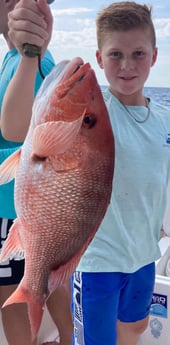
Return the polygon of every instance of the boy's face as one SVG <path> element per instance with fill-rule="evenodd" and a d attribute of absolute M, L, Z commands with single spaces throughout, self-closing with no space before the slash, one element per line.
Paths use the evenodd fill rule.
<path fill-rule="evenodd" d="M 106 77 L 110 85 L 110 90 L 117 96 L 122 95 L 127 96 L 136 93 L 140 92 L 143 88 L 145 82 L 149 74 L 151 66 L 153 66 L 156 60 L 157 54 L 157 48 L 153 48 L 151 40 L 151 33 L 147 30 L 139 30 L 119 31 L 114 31 L 107 34 L 100 52 L 98 50 L 96 53 L 97 60 L 100 67 L 104 69 Z"/>

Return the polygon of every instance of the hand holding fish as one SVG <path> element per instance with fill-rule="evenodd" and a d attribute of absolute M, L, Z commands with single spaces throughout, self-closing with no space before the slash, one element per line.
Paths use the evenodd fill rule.
<path fill-rule="evenodd" d="M 53 20 L 50 8 L 46 1 L 47 0 L 37 0 L 39 1 L 31 0 L 20 0 L 16 5 L 14 9 L 10 12 L 8 17 L 9 19 L 9 37 L 19 52 L 23 55 L 23 44 L 27 43 L 42 47 L 42 54 L 44 53 L 47 47 L 51 37 Z"/>

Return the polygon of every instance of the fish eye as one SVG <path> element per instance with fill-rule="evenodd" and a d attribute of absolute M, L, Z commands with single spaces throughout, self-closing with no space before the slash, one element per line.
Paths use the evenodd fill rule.
<path fill-rule="evenodd" d="M 88 114 L 85 114 L 83 121 L 83 127 L 84 127 L 88 129 L 92 128 L 92 126 L 93 128 L 96 122 L 96 118 L 95 114 L 91 113 L 86 113 Z"/>
<path fill-rule="evenodd" d="M 36 163 L 42 162 L 46 160 L 47 157 L 43 157 L 36 155 L 38 154 L 32 153 L 30 158 L 31 158 L 32 161 Z"/>

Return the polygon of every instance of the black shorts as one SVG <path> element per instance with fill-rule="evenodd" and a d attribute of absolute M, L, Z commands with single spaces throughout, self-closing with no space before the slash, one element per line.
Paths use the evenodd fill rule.
<path fill-rule="evenodd" d="M 8 285 L 19 284 L 19 283 L 23 276 L 24 272 L 24 261 L 23 259 L 21 260 L 8 260 L 0 264 L 0 286 L 4 285 Z M 0 218 L 0 237 L 1 241 L 0 244 L 0 248 L 2 248 L 4 242 L 7 237 L 10 228 L 14 221 L 10 219 Z"/>

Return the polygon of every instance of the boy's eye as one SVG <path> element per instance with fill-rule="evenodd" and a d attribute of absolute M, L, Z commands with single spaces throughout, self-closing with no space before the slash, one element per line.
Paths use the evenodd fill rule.
<path fill-rule="evenodd" d="M 122 57 L 122 53 L 118 51 L 114 51 L 109 54 L 109 55 L 114 58 L 121 58 Z"/>
<path fill-rule="evenodd" d="M 134 57 L 142 57 L 146 54 L 144 52 L 139 50 L 140 51 L 135 51 L 133 54 Z"/>
<path fill-rule="evenodd" d="M 109 57 L 111 57 L 111 58 L 119 60 L 124 58 L 124 54 L 122 52 L 118 51 L 112 51 L 109 53 Z M 131 55 L 131 57 L 136 59 L 137 58 L 142 58 L 145 54 L 145 52 L 141 50 L 138 50 L 134 51 Z"/>

